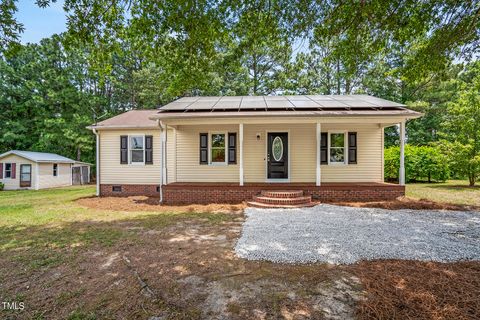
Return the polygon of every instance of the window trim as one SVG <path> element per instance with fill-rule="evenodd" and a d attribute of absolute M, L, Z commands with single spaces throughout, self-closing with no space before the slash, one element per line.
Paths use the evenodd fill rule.
<path fill-rule="evenodd" d="M 347 166 L 348 164 L 348 131 L 344 130 L 328 130 L 327 155 L 327 157 L 328 165 L 339 166 Z M 342 162 L 331 162 L 331 134 L 344 134 L 344 143 L 343 147 L 344 153 L 344 161 Z M 339 148 L 341 147 L 336 147 Z"/>
<path fill-rule="evenodd" d="M 228 132 L 226 131 L 209 131 L 208 134 L 208 165 L 215 166 L 227 166 L 228 164 Z M 212 159 L 212 141 L 213 143 L 212 135 L 216 135 L 214 134 L 222 134 L 224 135 L 225 147 L 224 145 L 225 155 L 225 160 L 222 162 L 213 162 Z"/>
<path fill-rule="evenodd" d="M 4 172 L 3 173 L 3 179 L 13 179 L 12 176 L 12 164 L 14 163 L 9 162 L 9 163 L 4 163 L 3 168 Z M 7 164 L 11 165 L 10 166 L 10 168 L 9 173 L 10 171 L 10 175 L 8 178 L 6 174 L 7 171 L 6 166 L 7 168 Z"/>
<path fill-rule="evenodd" d="M 58 163 L 53 163 L 52 166 L 52 176 L 56 178 L 59 176 L 58 173 Z"/>
<path fill-rule="evenodd" d="M 129 134 L 128 137 L 127 149 L 128 155 L 128 165 L 138 166 L 145 165 L 145 134 Z M 132 162 L 131 152 L 132 151 L 131 146 L 131 137 L 142 137 L 143 141 L 143 145 L 142 152 L 143 158 L 142 156 L 143 161 L 141 162 Z"/>

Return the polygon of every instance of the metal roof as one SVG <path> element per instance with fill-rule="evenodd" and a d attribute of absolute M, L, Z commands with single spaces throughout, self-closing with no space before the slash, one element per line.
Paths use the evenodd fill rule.
<path fill-rule="evenodd" d="M 75 163 L 76 161 L 57 154 L 50 153 L 36 152 L 29 151 L 11 150 L 0 155 L 0 158 L 2 158 L 13 154 L 35 162 L 42 162 L 63 163 Z"/>
<path fill-rule="evenodd" d="M 168 112 L 227 112 L 236 111 L 240 112 L 247 111 L 349 111 L 359 111 L 363 110 L 367 111 L 407 110 L 405 105 L 391 101 L 367 95 L 287 95 L 283 96 L 225 96 L 203 97 L 184 97 L 170 103 L 158 109 L 161 113 Z"/>

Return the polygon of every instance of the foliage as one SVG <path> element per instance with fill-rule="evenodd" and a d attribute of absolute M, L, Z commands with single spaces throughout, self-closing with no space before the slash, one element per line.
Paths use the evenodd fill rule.
<path fill-rule="evenodd" d="M 84 52 L 77 50 L 66 50 L 62 42 L 62 37 L 56 36 L 48 39 L 43 39 L 40 44 L 30 44 L 20 47 L 16 54 L 0 60 L 0 107 L 1 111 L 0 116 L 0 153 L 13 149 L 19 149 L 54 152 L 79 160 L 90 161 L 94 159 L 93 152 L 94 140 L 90 131 L 85 128 L 91 124 L 107 100 L 102 94 L 102 88 L 98 81 L 89 71 Z"/>
<path fill-rule="evenodd" d="M 447 115 L 443 124 L 443 129 L 441 136 L 445 139 L 442 143 L 443 148 L 448 155 L 450 160 L 452 169 L 460 174 L 468 177 L 471 187 L 480 177 L 480 63 L 477 62 L 469 67 L 462 75 L 462 80 L 460 86 L 461 90 L 457 99 L 450 103 L 447 110 Z"/>
<path fill-rule="evenodd" d="M 68 22 L 68 31 L 35 44 L 21 45 L 18 41 L 24 26 L 16 20 L 17 0 L 5 0 L 0 3 L 0 107 L 4 112 L 0 113 L 0 152 L 14 148 L 56 152 L 89 162 L 93 162 L 93 135 L 84 127 L 98 120 L 127 110 L 154 108 L 183 96 L 200 95 L 323 94 L 365 93 L 403 103 L 425 114 L 423 118 L 406 122 L 409 145 L 424 145 L 438 141 L 442 124 L 447 122 L 447 105 L 458 97 L 458 91 L 477 52 L 480 40 L 480 18 L 478 5 L 473 1 L 428 0 L 423 2 L 407 1 L 290 1 L 284 0 L 234 1 L 180 0 L 176 1 L 126 0 L 65 1 L 63 6 Z M 398 145 L 398 129 L 388 126 L 385 130 L 385 146 Z M 35 1 L 40 8 L 51 5 L 55 0 Z"/>
<path fill-rule="evenodd" d="M 1 192 L 4 188 L 4 183 L 0 182 L 0 190 Z"/>
<path fill-rule="evenodd" d="M 405 176 L 407 182 L 418 181 L 426 181 L 430 182 L 435 181 L 445 182 L 449 177 L 449 170 L 445 155 L 441 151 L 439 148 L 431 146 L 415 146 L 406 144 L 405 149 Z M 398 180 L 399 174 L 399 163 L 400 151 L 399 147 L 391 147 L 384 150 L 384 157 L 385 161 L 384 168 L 386 180 Z"/>

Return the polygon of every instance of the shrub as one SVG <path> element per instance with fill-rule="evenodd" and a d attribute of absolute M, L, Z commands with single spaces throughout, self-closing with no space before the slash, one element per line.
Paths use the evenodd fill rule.
<path fill-rule="evenodd" d="M 447 157 L 442 153 L 438 147 L 428 146 L 419 146 L 405 145 L 405 168 L 406 180 L 407 182 L 416 181 L 426 181 L 430 182 L 435 181 L 443 182 L 449 178 L 449 171 Z M 384 164 L 385 180 L 398 180 L 399 176 L 399 163 L 400 151 L 399 147 L 391 147 L 384 150 Z"/>
<path fill-rule="evenodd" d="M 4 183 L 0 182 L 0 190 L 1 192 L 4 188 Z"/>

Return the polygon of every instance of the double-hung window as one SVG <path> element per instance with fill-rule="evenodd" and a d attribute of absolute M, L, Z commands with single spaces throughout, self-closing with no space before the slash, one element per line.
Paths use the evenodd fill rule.
<path fill-rule="evenodd" d="M 328 156 L 329 154 L 329 164 L 347 164 L 346 145 L 347 141 L 345 132 L 330 132 L 329 135 Z"/>
<path fill-rule="evenodd" d="M 144 159 L 145 149 L 144 137 L 143 135 L 139 135 L 137 136 L 130 136 L 129 139 L 129 157 L 130 161 L 128 161 L 132 164 L 143 164 L 145 163 Z"/>
<path fill-rule="evenodd" d="M 5 163 L 4 178 L 11 178 L 12 176 L 12 164 L 10 163 Z"/>
<path fill-rule="evenodd" d="M 53 175 L 54 177 L 58 176 L 58 164 L 53 164 Z"/>
<path fill-rule="evenodd" d="M 211 144 L 210 149 L 210 163 L 213 164 L 226 164 L 226 134 L 224 133 L 212 133 L 210 137 Z"/>

